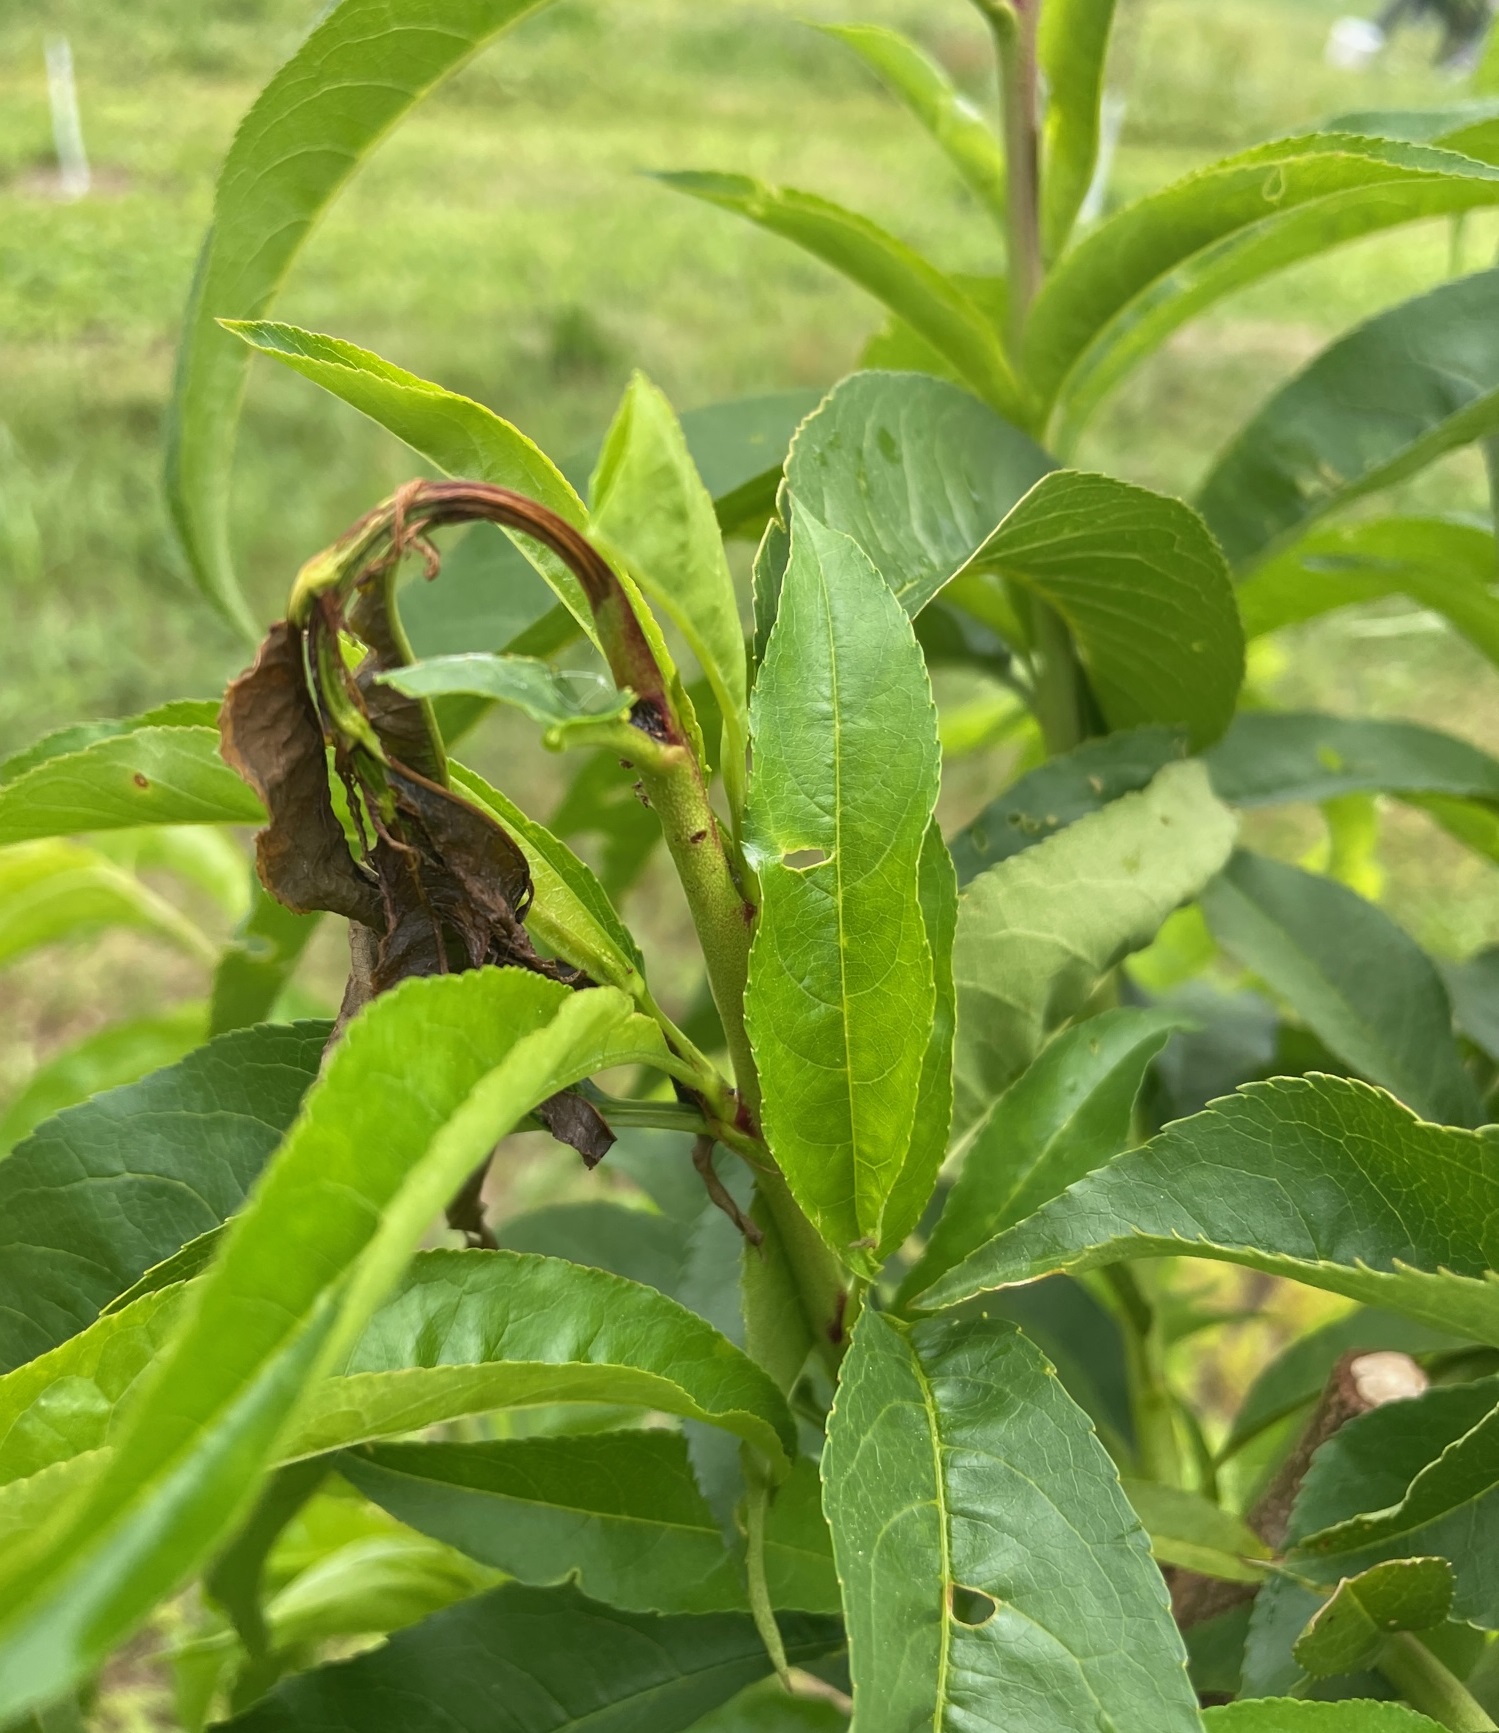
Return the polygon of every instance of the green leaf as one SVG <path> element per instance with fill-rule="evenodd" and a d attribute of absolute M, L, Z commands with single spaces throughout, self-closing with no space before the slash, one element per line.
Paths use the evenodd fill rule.
<path fill-rule="evenodd" d="M 297 914 L 281 905 L 256 880 L 251 908 L 221 955 L 214 975 L 208 1032 L 215 1035 L 268 1020 L 322 919 L 321 913 Z"/>
<path fill-rule="evenodd" d="M 186 1004 L 164 1014 L 111 1025 L 77 1042 L 37 1068 L 0 1118 L 0 1152 L 7 1152 L 48 1118 L 94 1095 L 134 1081 L 148 1073 L 176 1062 L 205 1039 L 206 1011 L 202 1002 Z"/>
<path fill-rule="evenodd" d="M 613 724 L 627 725 L 631 706 L 631 694 L 619 692 L 607 676 L 591 670 L 557 669 L 537 658 L 483 653 L 468 653 L 421 660 L 381 677 L 381 681 L 410 697 L 429 698 L 458 694 L 475 695 L 514 706 L 543 726 L 543 743 L 556 751 L 576 743 L 592 743 L 588 733 Z"/>
<path fill-rule="evenodd" d="M 1499 600 L 1489 594 L 1498 562 L 1492 532 L 1476 525 L 1437 518 L 1383 517 L 1372 521 L 1316 527 L 1290 548 L 1260 564 L 1236 591 L 1247 637 L 1251 638 L 1346 607 L 1402 595 L 1441 615 L 1492 662 L 1499 663 Z"/>
<path fill-rule="evenodd" d="M 1111 1455 L 1127 1460 L 1135 1448 L 1135 1430 L 1127 1377 L 1125 1341 L 1118 1320 L 1083 1283 L 1061 1274 L 1024 1287 L 986 1295 L 981 1308 L 987 1316 L 1003 1318 L 1017 1325 L 1055 1368 L 1066 1393 L 1089 1415 Z"/>
<path fill-rule="evenodd" d="M 0 763 L 0 788 L 24 774 L 51 759 L 75 754 L 99 741 L 134 732 L 147 727 L 216 727 L 219 708 L 219 699 L 193 700 L 173 700 L 134 717 L 122 719 L 105 719 L 73 725 L 52 732 Z"/>
<path fill-rule="evenodd" d="M 462 0 L 438 10 L 427 0 L 346 0 L 320 21 L 260 95 L 239 128 L 218 182 L 213 224 L 200 257 L 178 362 L 168 439 L 167 492 L 173 519 L 200 587 L 228 618 L 258 637 L 234 574 L 228 534 L 229 471 L 250 356 L 217 322 L 222 318 L 260 318 L 267 312 L 298 253 L 322 212 L 369 151 L 412 105 L 494 34 L 538 9 L 545 0 Z"/>
<path fill-rule="evenodd" d="M 1345 1354 L 1395 1351 L 1426 1360 L 1442 1353 L 1459 1352 L 1469 1346 L 1463 1338 L 1384 1310 L 1364 1308 L 1297 1339 L 1258 1374 L 1239 1406 L 1231 1432 L 1220 1450 L 1220 1459 L 1229 1457 L 1267 1429 L 1312 1403 L 1320 1395 L 1334 1366 Z"/>
<path fill-rule="evenodd" d="M 1265 1562 L 1271 1557 L 1270 1549 L 1246 1523 L 1201 1495 L 1153 1481 L 1125 1479 L 1122 1488 L 1150 1538 L 1152 1553 L 1159 1563 L 1178 1567 L 1223 1580 L 1257 1584 L 1266 1579 Z"/>
<path fill-rule="evenodd" d="M 184 1312 L 185 1291 L 169 1287 L 143 1297 L 124 1310 L 96 1319 L 93 1324 L 0 1377 L 0 1485 L 27 1480 L 55 1466 L 113 1443 L 120 1407 L 155 1359 L 169 1344 Z"/>
<path fill-rule="evenodd" d="M 71 1108 L 43 1125 L 0 1164 L 0 1371 L 17 1366 L 82 1329 L 147 1270 L 235 1213 L 292 1121 L 320 1063 L 329 1027 L 321 1022 L 253 1028 L 221 1037 L 164 1070 Z"/>
<path fill-rule="evenodd" d="M 1366 1512 L 1331 1524 L 1311 1534 L 1300 1527 L 1297 1552 L 1321 1560 L 1398 1545 L 1402 1552 L 1424 1543 L 1432 1525 L 1465 1510 L 1499 1487 L 1499 1409 L 1491 1408 L 1470 1428 L 1454 1437 L 1415 1474 L 1397 1502 L 1381 1510 Z M 1475 1406 L 1485 1400 L 1499 1400 L 1499 1390 L 1492 1379 L 1475 1384 L 1468 1392 Z"/>
<path fill-rule="evenodd" d="M 1234 567 L 1247 567 L 1287 543 L 1311 521 L 1418 472 L 1447 451 L 1471 443 L 1499 425 L 1499 270 L 1448 283 L 1378 316 L 1329 347 L 1269 400 L 1222 455 L 1199 491 L 1198 504 Z"/>
<path fill-rule="evenodd" d="M 1187 1255 L 1243 1264 L 1390 1309 L 1476 1340 L 1499 1345 L 1499 1289 L 1488 1273 L 1499 1266 L 1499 1134 L 1428 1125 L 1384 1093 L 1352 1079 L 1318 1076 L 1253 1084 L 1117 1159 L 982 1248 L 917 1299 L 926 1308 L 950 1305 L 982 1291 L 1061 1270 L 1080 1271 L 1123 1258 Z"/>
<path fill-rule="evenodd" d="M 842 1370 L 823 1460 L 824 1495 L 845 1602 L 856 1713 L 860 1726 L 994 1729 L 996 1733 L 1089 1733 L 1108 1725 L 1164 1733 L 1198 1727 L 1197 1710 L 1164 1587 L 1108 1457 L 1035 1348 L 1011 1326 L 987 1319 L 929 1320 L 908 1329 L 866 1307 Z"/>
<path fill-rule="evenodd" d="M 584 1594 L 612 1605 L 638 1611 L 691 1612 L 742 1610 L 747 1606 L 742 1563 L 726 1551 L 716 1519 L 698 1489 L 682 1436 L 657 1429 L 476 1444 L 394 1444 L 348 1453 L 338 1459 L 344 1478 L 402 1522 L 530 1585 L 547 1586 L 573 1577 Z M 772 1507 L 765 1557 L 770 1590 L 775 1607 L 837 1613 L 839 1594 L 814 1464 L 802 1458 Z"/>
<path fill-rule="evenodd" d="M 1234 819 L 1212 796 L 1201 764 L 1167 765 L 1143 792 L 1130 794 L 973 878 L 960 901 L 954 957 L 958 1002 L 953 1137 L 964 1145 L 980 1131 L 1007 1085 L 1029 1065 L 1049 1035 L 1082 1009 L 1104 975 L 1130 953 L 1148 945 L 1172 910 L 1195 897 L 1225 862 L 1233 843 Z"/>
<path fill-rule="evenodd" d="M 1384 1701 L 1356 1700 L 1322 1703 L 1277 1698 L 1245 1701 L 1207 1710 L 1202 1719 L 1207 1733 L 1440 1733 L 1439 1724 L 1403 1704 Z"/>
<path fill-rule="evenodd" d="M 293 1677 L 228 1725 L 238 1733 L 291 1733 L 313 1725 L 327 1733 L 443 1733 L 470 1718 L 476 1705 L 500 1704 L 507 1726 L 520 1733 L 678 1733 L 772 1669 L 763 1644 L 747 1614 L 659 1615 L 618 1611 L 588 1600 L 570 1586 L 542 1590 L 509 1583 L 402 1631 L 373 1653 Z M 818 1659 L 841 1641 L 836 1621 L 792 1616 L 782 1629 L 788 1658 L 794 1664 Z"/>
<path fill-rule="evenodd" d="M 591 483 L 589 529 L 605 550 L 626 567 L 652 602 L 664 611 L 686 639 L 713 691 L 723 725 L 722 771 L 732 812 L 742 811 L 746 734 L 747 677 L 743 629 L 712 499 L 693 464 L 681 427 L 664 395 L 638 373 L 632 379 L 608 435 Z"/>
<path fill-rule="evenodd" d="M 1243 633 L 1224 558 L 1202 522 L 1189 506 L 1103 475 L 1060 471 L 1044 477 L 976 551 L 970 564 L 1018 582 L 1056 610 L 1069 627 L 1097 698 L 1112 729 L 1154 723 L 1181 724 L 1199 748 L 1220 736 L 1231 719 L 1244 668 Z"/>
<path fill-rule="evenodd" d="M 533 882 L 533 902 L 527 918 L 530 929 L 559 955 L 595 979 L 634 995 L 643 988 L 643 961 L 633 939 L 596 876 L 559 838 L 530 818 L 506 796 L 463 765 L 450 761 L 450 775 L 455 786 L 470 800 L 493 815 L 524 852 Z M 651 828 L 659 835 L 659 825 L 646 813 Z"/>
<path fill-rule="evenodd" d="M 1064 827 L 1149 784 L 1161 769 L 1187 754 L 1186 735 L 1166 728 L 1141 728 L 1087 741 L 1072 751 L 1053 758 L 1019 778 L 948 843 L 961 886 L 989 867 L 1031 848 Z"/>
<path fill-rule="evenodd" d="M 987 210 L 1002 224 L 1008 199 L 1004 153 L 991 128 L 973 104 L 955 86 L 945 70 L 908 37 L 895 30 L 872 24 L 819 26 L 859 56 L 926 129 Z"/>
<path fill-rule="evenodd" d="M 496 1584 L 495 1576 L 448 1548 L 409 1534 L 373 1535 L 341 1547 L 308 1568 L 272 1598 L 265 1612 L 279 1663 L 278 1672 L 305 1655 L 305 1646 L 340 1638 L 398 1631 Z"/>
<path fill-rule="evenodd" d="M 1305 1673 L 1315 1679 L 1356 1672 L 1376 1663 L 1388 1633 L 1429 1630 L 1445 1622 L 1452 1608 L 1454 1585 L 1452 1566 L 1442 1558 L 1407 1558 L 1379 1564 L 1353 1578 L 1343 1580 L 1294 1645 L 1294 1657 Z"/>
<path fill-rule="evenodd" d="M 293 1460 L 481 1412 L 550 1403 L 599 1403 L 653 1409 L 722 1428 L 754 1444 L 776 1463 L 788 1458 L 794 1433 L 785 1406 L 771 1380 L 710 1325 L 651 1288 L 555 1258 L 510 1252 L 420 1254 L 333 1375 L 311 1387 L 275 1451 L 276 1459 Z M 57 1348 L 0 1378 L 0 1480 L 30 1476 L 54 1462 L 113 1442 L 135 1412 L 121 1406 L 192 1304 L 189 1289 L 163 1287 L 105 1315 Z"/>
<path fill-rule="evenodd" d="M 956 933 L 958 890 L 951 862 L 934 820 L 929 826 L 918 866 L 918 893 L 925 933 L 933 961 L 935 997 L 931 1034 L 923 1059 L 911 1138 L 904 1165 L 887 1201 L 879 1251 L 883 1254 L 897 1249 L 919 1222 L 935 1187 L 946 1151 L 953 1101 L 953 1053 L 956 1030 L 956 990 L 952 960 Z"/>
<path fill-rule="evenodd" d="M 1126 207 L 1073 247 L 1049 276 L 1033 307 L 1025 336 L 1026 373 L 1045 403 L 1055 404 L 1060 448 L 1067 451 L 1105 395 L 1178 327 L 1226 295 L 1313 254 L 1396 224 L 1499 203 L 1499 171 L 1455 152 L 1422 145 L 1320 134 L 1271 142 L 1216 163 Z"/>
<path fill-rule="evenodd" d="M 0 787 L 0 845 L 88 831 L 111 830 L 159 824 L 262 824 L 266 816 L 254 794 L 219 757 L 217 728 L 209 726 L 148 726 L 100 739 L 74 752 L 45 760 Z"/>
<path fill-rule="evenodd" d="M 777 1679 L 751 1688 L 695 1724 L 692 1733 L 847 1733 L 850 1722 L 833 1701 L 809 1695 L 788 1696 Z"/>
<path fill-rule="evenodd" d="M 486 969 L 460 975 L 411 980 L 377 999 L 343 1035 L 294 1127 L 229 1236 L 171 1350 L 153 1370 L 149 1397 L 133 1408 L 110 1463 L 82 1505 L 0 1565 L 0 1716 L 20 1714 L 89 1669 L 207 1554 L 233 1525 L 309 1380 L 339 1360 L 389 1289 L 432 1219 L 493 1145 L 542 1099 L 616 1063 L 649 1063 L 662 1052 L 656 1025 L 631 1015 L 628 1000 L 607 986 L 576 994 L 529 971 Z M 406 1086 L 412 1050 L 421 1053 L 424 1087 L 419 1093 Z"/>
<path fill-rule="evenodd" d="M 1436 1388 L 1414 1399 L 1386 1404 L 1346 1424 L 1318 1452 L 1298 1492 L 1289 1527 L 1288 1576 L 1263 1590 L 1264 1605 L 1256 1609 L 1247 1664 L 1253 1674 L 1296 1679 L 1289 1646 L 1317 1603 L 1307 1584 L 1329 1586 L 1389 1557 L 1445 1556 L 1457 1572 L 1452 1617 L 1491 1630 L 1499 1624 L 1499 1576 L 1495 1570 L 1499 1493 L 1493 1490 L 1457 1501 L 1444 1513 L 1436 1500 L 1433 1520 L 1356 1551 L 1321 1552 L 1305 1543 L 1358 1530 L 1406 1508 L 1405 1498 L 1419 1487 L 1428 1494 L 1440 1490 L 1448 1474 L 1448 1451 L 1461 1453 L 1465 1437 L 1484 1433 L 1495 1399 L 1495 1380 Z"/>
<path fill-rule="evenodd" d="M 1031 439 L 960 387 L 924 374 L 869 371 L 842 380 L 796 433 L 785 474 L 795 504 L 854 540 L 886 580 L 913 617 L 971 560 L 997 526 L 1055 464 Z"/>
<path fill-rule="evenodd" d="M 333 1376 L 308 1393 L 282 1446 L 287 1455 L 311 1454 L 491 1409 L 555 1402 L 613 1403 L 654 1409 L 719 1426 L 758 1447 L 772 1462 L 783 1466 L 794 1450 L 794 1431 L 781 1397 L 767 1376 L 710 1325 L 661 1293 L 609 1273 L 553 1258 L 513 1252 L 430 1252 L 415 1258 L 402 1285 L 377 1312 Z"/>
<path fill-rule="evenodd" d="M 586 512 L 574 489 L 548 457 L 527 437 L 483 405 L 424 380 L 350 343 L 276 322 L 226 321 L 228 329 L 252 348 L 277 359 L 366 414 L 446 474 L 502 485 L 541 503 L 579 531 L 586 526 Z M 576 577 L 556 554 L 527 538 L 516 536 L 516 542 L 590 640 L 595 636 L 592 612 Z M 481 8 L 485 0 L 468 0 L 468 5 Z M 500 0 L 487 0 L 491 11 Z"/>
<path fill-rule="evenodd" d="M 215 949 L 200 929 L 162 896 L 94 850 L 61 840 L 46 840 L 0 848 L 0 968 L 39 946 L 88 936 L 107 926 L 133 928 L 170 941 L 199 963 L 212 962 Z"/>
<path fill-rule="evenodd" d="M 823 398 L 823 391 L 803 389 L 755 396 L 707 405 L 681 415 L 681 427 L 690 456 L 712 498 L 723 536 L 757 536 L 773 509 L 789 446 L 798 427 Z"/>
<path fill-rule="evenodd" d="M 865 218 L 807 192 L 772 187 L 742 175 L 690 172 L 659 175 L 667 185 L 744 217 L 798 245 L 865 289 L 942 354 L 977 395 L 1015 421 L 1025 422 L 1023 392 L 992 323 L 958 283 L 919 254 Z"/>
<path fill-rule="evenodd" d="M 1453 1033 L 1451 1004 L 1436 965 L 1384 912 L 1338 882 L 1240 850 L 1202 896 L 1202 908 L 1216 941 L 1288 1002 L 1333 1053 L 1370 1081 L 1387 1088 L 1424 1117 L 1445 1124 L 1477 1125 L 1483 1121 L 1482 1103 L 1462 1063 Z"/>
<path fill-rule="evenodd" d="M 692 1227 L 692 1223 L 598 1199 L 545 1206 L 509 1219 L 495 1233 L 500 1248 L 555 1257 L 610 1272 L 678 1298 Z"/>
<path fill-rule="evenodd" d="M 1499 803 L 1499 761 L 1462 739 L 1413 723 L 1363 718 L 1341 718 L 1314 712 L 1248 711 L 1237 717 L 1226 735 L 1204 756 L 1218 797 L 1234 805 L 1253 806 L 1294 802 L 1320 803 L 1353 792 L 1440 794 Z"/>
<path fill-rule="evenodd" d="M 756 686 L 751 723 L 755 754 L 746 829 L 747 855 L 760 880 L 762 907 L 751 950 L 747 1018 L 763 1084 L 765 1133 L 798 1201 L 838 1256 L 873 1273 L 870 1251 L 882 1242 L 886 1204 L 905 1164 L 934 1013 L 934 967 L 919 898 L 918 865 L 937 792 L 939 769 L 935 709 L 921 653 L 903 609 L 855 544 L 799 509 L 777 620 Z"/>
<path fill-rule="evenodd" d="M 902 1294 L 919 1292 L 997 1233 L 1019 1221 L 1081 1177 L 1104 1164 L 1129 1144 L 1134 1106 L 1146 1067 L 1181 1021 L 1171 1012 L 1115 1009 L 1059 1034 L 1000 1098 L 972 1146 L 924 1252 L 902 1283 Z"/>
<path fill-rule="evenodd" d="M 1062 254 L 1092 182 L 1098 157 L 1101 108 L 1108 48 L 1114 13 L 1114 0 L 1051 0 L 1040 12 L 1037 54 L 1048 92 L 1042 134 L 1041 230 L 1045 256 L 1052 261 Z"/>

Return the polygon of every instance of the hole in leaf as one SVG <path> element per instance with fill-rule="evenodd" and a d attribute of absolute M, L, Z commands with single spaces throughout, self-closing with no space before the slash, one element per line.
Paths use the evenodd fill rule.
<path fill-rule="evenodd" d="M 782 864 L 792 870 L 804 871 L 827 862 L 830 858 L 827 851 L 817 848 L 805 848 L 785 854 L 782 858 Z"/>
<path fill-rule="evenodd" d="M 950 1610 L 955 1621 L 970 1628 L 982 1628 L 998 1614 L 999 1606 L 995 1599 L 984 1592 L 964 1585 L 954 1583 L 950 1587 L 949 1594 Z"/>

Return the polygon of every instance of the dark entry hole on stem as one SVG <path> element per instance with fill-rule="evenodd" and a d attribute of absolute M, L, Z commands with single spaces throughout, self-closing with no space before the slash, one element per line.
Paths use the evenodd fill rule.
<path fill-rule="evenodd" d="M 999 1609 L 998 1604 L 992 1597 L 980 1590 L 954 1583 L 950 1586 L 949 1595 L 951 1613 L 955 1621 L 970 1628 L 978 1628 L 985 1625 L 997 1615 Z"/>
<path fill-rule="evenodd" d="M 792 870 L 804 871 L 827 862 L 830 858 L 827 851 L 817 848 L 805 848 L 785 854 L 782 858 L 782 864 Z"/>

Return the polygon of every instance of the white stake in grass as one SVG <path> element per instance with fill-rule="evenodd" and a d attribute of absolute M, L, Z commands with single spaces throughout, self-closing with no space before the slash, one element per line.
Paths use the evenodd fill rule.
<path fill-rule="evenodd" d="M 45 41 L 45 52 L 54 140 L 59 162 L 59 184 L 64 199 L 75 200 L 84 197 L 91 188 L 91 174 L 83 140 L 70 42 L 64 35 L 51 35 Z"/>

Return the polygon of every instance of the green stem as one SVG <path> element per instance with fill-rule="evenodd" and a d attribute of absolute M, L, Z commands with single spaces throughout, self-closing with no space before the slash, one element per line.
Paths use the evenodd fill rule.
<path fill-rule="evenodd" d="M 1116 1264 L 1103 1267 L 1102 1274 L 1117 1302 L 1117 1311 L 1125 1339 L 1127 1375 L 1136 1434 L 1137 1463 L 1141 1476 L 1171 1486 L 1183 1485 L 1182 1466 L 1173 1412 L 1174 1404 L 1165 1375 L 1163 1338 L 1156 1309 L 1128 1265 Z"/>
<path fill-rule="evenodd" d="M 1400 1633 L 1390 1637 L 1380 1655 L 1379 1669 L 1411 1706 L 1453 1733 L 1494 1733 L 1496 1723 L 1448 1668 L 1414 1634 Z"/>
<path fill-rule="evenodd" d="M 772 1496 L 772 1487 L 764 1466 L 751 1446 L 745 1445 L 741 1451 L 747 1489 L 746 1512 L 746 1569 L 748 1597 L 753 1620 L 782 1686 L 789 1692 L 791 1685 L 788 1662 L 768 1586 L 765 1563 L 766 1521 Z"/>
<path fill-rule="evenodd" d="M 1012 352 L 1018 356 L 1026 317 L 1042 281 L 1044 270 L 1040 228 L 1040 185 L 1037 58 L 1037 31 L 1040 0 L 976 0 L 991 25 L 1000 67 L 1001 103 L 1007 178 L 1007 235 L 1009 318 Z"/>
<path fill-rule="evenodd" d="M 767 1165 L 754 1163 L 757 1189 L 768 1214 L 770 1231 L 774 1233 L 796 1285 L 801 1308 L 816 1354 L 835 1377 L 843 1356 L 852 1319 L 847 1286 L 849 1279 L 793 1197 L 782 1173 L 765 1157 Z"/>
<path fill-rule="evenodd" d="M 1049 755 L 1054 756 L 1072 750 L 1093 732 L 1091 725 L 1091 698 L 1070 632 L 1059 614 L 1046 603 L 1034 598 L 1030 610 L 1035 669 L 1034 708 Z"/>

